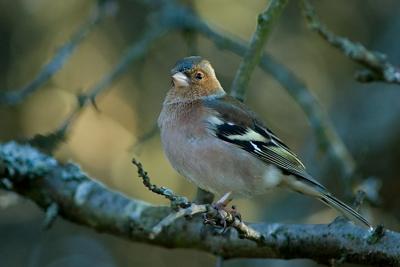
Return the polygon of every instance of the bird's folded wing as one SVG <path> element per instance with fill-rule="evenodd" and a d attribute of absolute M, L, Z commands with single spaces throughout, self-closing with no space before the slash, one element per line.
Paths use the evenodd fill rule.
<path fill-rule="evenodd" d="M 306 172 L 305 167 L 295 154 L 270 130 L 258 119 L 256 114 L 247 108 L 244 104 L 229 96 L 226 95 L 218 98 L 212 98 L 204 100 L 204 104 L 209 110 L 210 115 L 205 119 L 212 134 L 216 137 L 224 141 L 234 144 L 267 163 L 275 165 L 284 172 L 288 174 L 292 174 L 310 184 L 324 189 L 324 187 L 316 181 Z"/>

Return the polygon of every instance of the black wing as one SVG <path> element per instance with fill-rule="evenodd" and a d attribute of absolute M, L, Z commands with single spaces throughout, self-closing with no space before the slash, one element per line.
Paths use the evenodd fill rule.
<path fill-rule="evenodd" d="M 275 165 L 285 173 L 294 175 L 303 179 L 312 184 L 324 189 L 324 187 L 312 178 L 306 171 L 305 167 L 295 153 L 294 153 L 270 130 L 258 119 L 256 114 L 247 108 L 244 104 L 229 96 L 222 96 L 224 97 L 204 100 L 205 107 L 212 109 L 211 116 L 206 120 L 209 124 L 211 132 L 217 137 L 224 141 L 234 144 L 267 163 Z"/>

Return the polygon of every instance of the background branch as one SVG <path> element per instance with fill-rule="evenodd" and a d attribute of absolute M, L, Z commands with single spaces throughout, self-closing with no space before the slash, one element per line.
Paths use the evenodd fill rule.
<path fill-rule="evenodd" d="M 55 54 L 49 62 L 45 64 L 33 80 L 23 87 L 6 93 L 0 94 L 0 104 L 2 105 L 13 106 L 18 104 L 41 87 L 66 64 L 79 45 L 92 30 L 108 15 L 113 14 L 109 11 L 115 10 L 116 3 L 112 0 L 108 0 L 106 1 L 98 1 L 98 4 L 92 9 L 86 22 L 74 33 L 70 39 L 57 50 Z"/>
<path fill-rule="evenodd" d="M 154 226 L 171 213 L 171 209 L 167 207 L 154 206 L 142 201 L 128 198 L 119 193 L 112 191 L 100 183 L 93 180 L 76 165 L 71 163 L 65 165 L 27 145 L 21 145 L 14 142 L 10 142 L 0 145 L 0 174 L 1 180 L 0 187 L 7 190 L 11 190 L 30 199 L 43 209 L 47 209 L 56 203 L 58 207 L 57 211 L 59 215 L 68 220 L 91 228 L 101 232 L 118 236 L 135 241 L 142 242 L 172 248 L 191 248 L 206 251 L 221 256 L 226 259 L 242 257 L 261 258 L 309 258 L 322 263 L 329 263 L 331 259 L 339 259 L 346 252 L 345 262 L 391 266 L 400 264 L 400 251 L 398 245 L 400 241 L 400 234 L 387 230 L 378 239 L 371 243 L 371 236 L 368 231 L 350 223 L 339 220 L 327 225 L 249 224 L 265 237 L 264 243 L 260 244 L 247 240 L 240 239 L 236 231 L 229 231 L 223 235 L 214 235 L 208 226 L 204 226 L 201 219 L 196 217 L 189 220 L 180 219 L 166 228 L 152 240 L 149 235 Z"/>
<path fill-rule="evenodd" d="M 216 31 L 199 17 L 188 7 L 178 4 L 174 1 L 162 1 L 158 4 L 161 8 L 153 13 L 155 19 L 141 39 L 128 48 L 114 68 L 84 94 L 78 96 L 78 105 L 57 129 L 46 135 L 37 135 L 28 142 L 49 152 L 57 148 L 60 141 L 64 141 L 70 126 L 83 108 L 89 103 L 95 104 L 96 97 L 107 88 L 126 71 L 128 66 L 144 56 L 148 49 L 153 43 L 170 30 L 176 29 L 199 33 L 213 41 L 220 49 L 226 49 L 244 57 L 248 54 L 255 54 L 241 63 L 246 66 L 240 76 L 248 76 L 260 60 L 260 67 L 266 72 L 272 75 L 289 93 L 304 111 L 316 135 L 321 148 L 330 154 L 340 167 L 346 190 L 350 190 L 351 178 L 355 169 L 354 160 L 333 127 L 328 116 L 316 99 L 302 81 L 292 72 L 269 55 L 262 52 L 263 45 L 266 41 L 273 23 L 281 13 L 287 1 L 273 1 L 270 5 L 261 15 L 260 24 L 251 42 L 253 46 L 248 46 L 244 41 L 230 36 L 226 33 Z M 240 85 L 241 93 L 231 93 L 238 97 L 245 92 L 246 86 Z M 101 6 L 111 8 L 104 3 L 114 3 L 109 1 L 102 2 Z M 57 62 L 56 55 L 50 62 Z M 151 2 L 143 2 L 151 6 Z M 94 14 L 104 14 L 98 12 Z M 262 38 L 257 37 L 262 34 Z"/>
<path fill-rule="evenodd" d="M 85 93 L 77 96 L 77 105 L 60 125 L 57 129 L 46 135 L 36 135 L 27 142 L 45 151 L 52 152 L 57 148 L 61 141 L 65 141 L 68 132 L 72 124 L 86 106 L 91 103 L 97 108 L 96 101 L 98 95 L 102 93 L 126 71 L 129 65 L 141 59 L 151 47 L 154 42 L 163 36 L 167 31 L 167 27 L 162 26 L 162 27 L 151 28 L 146 31 L 141 39 L 130 46 L 126 51 L 112 70 L 108 73 L 96 84 Z"/>
<path fill-rule="evenodd" d="M 231 95 L 240 100 L 243 101 L 245 97 L 245 93 L 253 71 L 258 64 L 260 60 L 263 53 L 264 47 L 272 29 L 273 25 L 280 16 L 284 9 L 288 1 L 286 0 L 271 0 L 268 7 L 258 16 L 257 25 L 256 29 L 251 38 L 248 48 L 238 69 L 234 79 L 232 83 L 231 91 Z"/>
<path fill-rule="evenodd" d="M 308 0 L 303 0 L 303 8 L 305 16 L 311 29 L 315 31 L 330 44 L 336 48 L 349 58 L 367 68 L 356 73 L 355 77 L 358 81 L 363 82 L 381 81 L 391 83 L 400 84 L 400 68 L 392 64 L 387 60 L 387 56 L 385 54 L 375 51 L 368 50 L 365 46 L 360 43 L 356 43 L 351 41 L 347 38 L 336 35 L 331 31 L 320 20 L 316 13 L 314 8 Z"/>
<path fill-rule="evenodd" d="M 321 149 L 327 152 L 338 165 L 340 168 L 344 184 L 348 194 L 350 194 L 353 175 L 355 171 L 355 163 L 352 156 L 336 131 L 330 120 L 328 115 L 321 106 L 316 98 L 307 87 L 304 82 L 291 71 L 267 53 L 263 53 L 259 64 L 262 70 L 267 73 L 272 75 L 286 90 L 297 104 L 301 107 L 307 117 L 309 122 L 315 133 Z M 215 43 L 218 48 L 228 50 L 240 56 L 244 56 L 248 48 L 247 44 L 243 41 L 237 38 L 232 37 L 228 34 L 219 32 L 197 17 L 180 11 L 179 14 L 185 14 L 183 19 L 181 19 L 181 27 L 190 28 L 194 29 Z"/>

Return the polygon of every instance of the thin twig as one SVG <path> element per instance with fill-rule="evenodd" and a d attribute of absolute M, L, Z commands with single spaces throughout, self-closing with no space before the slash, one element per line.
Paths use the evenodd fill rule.
<path fill-rule="evenodd" d="M 196 214 L 202 213 L 206 214 L 208 221 L 216 222 L 216 226 L 221 226 L 225 227 L 225 225 L 219 225 L 218 222 L 222 219 L 226 224 L 228 226 L 235 228 L 238 232 L 240 237 L 246 239 L 261 243 L 264 241 L 264 237 L 258 232 L 230 213 L 223 210 L 221 211 L 217 211 L 208 204 L 199 205 L 189 202 L 187 198 L 176 194 L 172 190 L 165 187 L 159 187 L 151 182 L 147 172 L 143 168 L 142 164 L 133 158 L 132 163 L 137 167 L 138 175 L 142 180 L 144 185 L 152 192 L 163 196 L 171 201 L 171 206 L 175 211 L 172 212 L 165 217 L 153 227 L 148 236 L 152 239 L 156 238 L 158 234 L 160 234 L 163 229 L 171 225 L 178 219 L 184 217 L 190 217 Z"/>
<path fill-rule="evenodd" d="M 164 196 L 166 198 L 171 201 L 171 206 L 175 207 L 176 208 L 186 208 L 190 207 L 192 203 L 190 203 L 186 197 L 183 197 L 175 194 L 172 190 L 165 187 L 159 187 L 156 185 L 151 183 L 150 179 L 147 172 L 144 170 L 142 164 L 135 159 L 132 159 L 132 163 L 137 167 L 138 175 L 142 179 L 143 183 L 148 189 L 154 193 Z"/>
<path fill-rule="evenodd" d="M 333 46 L 340 50 L 345 55 L 356 62 L 367 68 L 356 73 L 355 77 L 358 81 L 362 82 L 383 81 L 389 83 L 393 83 L 400 84 L 400 68 L 390 63 L 387 59 L 386 55 L 376 51 L 369 50 L 361 44 L 350 41 L 348 38 L 336 35 L 332 32 L 321 22 L 316 13 L 314 8 L 308 0 L 303 0 L 303 8 L 305 16 L 311 29 L 315 31 L 324 39 Z"/>
<path fill-rule="evenodd" d="M 282 13 L 288 1 L 286 0 L 271 0 L 268 7 L 258 16 L 258 20 L 257 27 L 251 38 L 248 48 L 241 63 L 233 81 L 231 89 L 231 95 L 242 101 L 244 100 L 246 91 L 252 74 L 255 68 L 258 64 L 261 58 L 265 44 L 268 38 L 273 27 L 273 25 Z"/>

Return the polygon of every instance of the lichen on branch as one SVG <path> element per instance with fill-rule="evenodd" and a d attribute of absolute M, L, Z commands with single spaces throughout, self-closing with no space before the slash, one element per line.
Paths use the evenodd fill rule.
<path fill-rule="evenodd" d="M 328 264 L 333 259 L 340 259 L 346 251 L 345 262 L 370 265 L 395 266 L 400 264 L 400 233 L 381 229 L 372 236 L 367 230 L 354 225 L 349 222 L 339 220 L 327 225 L 265 224 L 249 224 L 250 227 L 262 235 L 264 241 L 257 243 L 240 237 L 237 231 L 230 230 L 221 235 L 215 235 L 211 226 L 204 225 L 201 216 L 195 216 L 189 220 L 182 218 L 176 220 L 163 229 L 159 234 L 151 238 L 152 228 L 174 211 L 169 207 L 152 205 L 137 199 L 127 197 L 120 193 L 113 191 L 90 177 L 74 163 L 63 164 L 30 146 L 13 142 L 0 144 L 0 180 L 8 179 L 9 187 L 0 181 L 0 187 L 6 190 L 15 192 L 31 200 L 44 210 L 48 209 L 52 203 L 57 203 L 57 213 L 65 219 L 101 232 L 110 234 L 134 241 L 172 248 L 191 248 L 205 251 L 221 256 L 226 259 L 235 258 L 279 258 L 283 259 L 306 258 Z"/>

